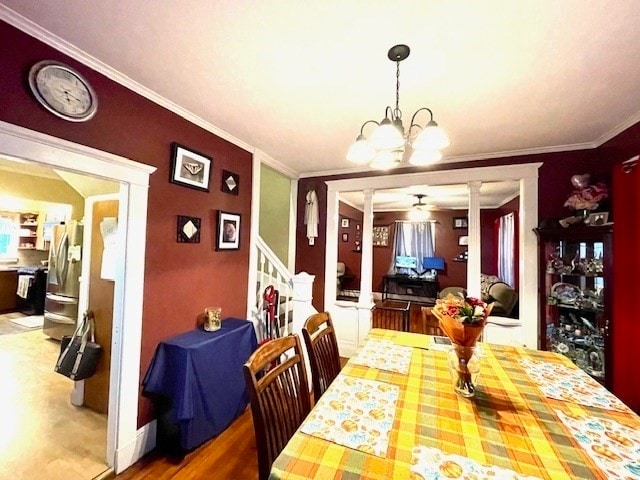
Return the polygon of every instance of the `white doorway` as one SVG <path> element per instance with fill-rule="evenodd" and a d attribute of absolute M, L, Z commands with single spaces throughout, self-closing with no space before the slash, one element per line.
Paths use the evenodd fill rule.
<path fill-rule="evenodd" d="M 137 429 L 140 358 L 146 229 L 149 176 L 156 168 L 114 155 L 0 121 L 0 154 L 18 160 L 37 163 L 61 170 L 73 171 L 119 182 L 121 186 L 119 197 L 119 237 L 115 278 L 112 351 L 109 398 L 109 417 L 107 431 L 107 454 L 106 463 L 117 473 L 125 469 L 146 453 L 153 439 Z"/>

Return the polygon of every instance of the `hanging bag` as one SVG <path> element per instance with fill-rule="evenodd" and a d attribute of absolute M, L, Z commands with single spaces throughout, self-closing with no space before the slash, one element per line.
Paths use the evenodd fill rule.
<path fill-rule="evenodd" d="M 75 381 L 85 379 L 91 376 L 95 373 L 102 347 L 95 342 L 95 329 L 93 312 L 86 311 L 81 322 L 71 336 L 62 336 L 60 354 L 54 370 L 59 373 Z"/>

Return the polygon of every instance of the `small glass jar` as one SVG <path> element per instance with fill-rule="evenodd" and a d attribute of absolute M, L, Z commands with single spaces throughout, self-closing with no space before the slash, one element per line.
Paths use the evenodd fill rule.
<path fill-rule="evenodd" d="M 452 344 L 452 348 L 448 351 L 448 363 L 453 386 L 456 393 L 461 396 L 467 398 L 474 397 L 480 368 L 480 363 L 475 346 L 471 347 L 467 347 L 455 344 Z"/>
<path fill-rule="evenodd" d="M 207 307 L 205 310 L 205 314 L 204 331 L 215 331 L 221 328 L 221 317 L 222 307 Z"/>

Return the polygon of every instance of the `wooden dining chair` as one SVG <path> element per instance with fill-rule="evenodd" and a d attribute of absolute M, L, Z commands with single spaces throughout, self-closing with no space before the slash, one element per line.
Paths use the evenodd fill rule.
<path fill-rule="evenodd" d="M 421 307 L 422 318 L 423 322 L 423 333 L 427 335 L 440 336 L 444 336 L 444 334 L 440 328 L 438 319 L 433 315 L 431 311 L 431 307 Z"/>
<path fill-rule="evenodd" d="M 272 464 L 296 430 L 310 411 L 310 398 L 306 372 L 300 339 L 297 335 L 290 335 L 269 341 L 258 348 L 243 366 L 244 375 L 250 398 L 258 457 L 259 479 L 264 480 L 268 478 Z"/>
<path fill-rule="evenodd" d="M 310 361 L 314 396 L 314 401 L 317 402 L 320 397 L 325 391 L 341 370 L 341 366 L 336 336 L 331 317 L 328 312 L 323 312 L 312 315 L 306 320 L 302 330 L 302 334 Z"/>

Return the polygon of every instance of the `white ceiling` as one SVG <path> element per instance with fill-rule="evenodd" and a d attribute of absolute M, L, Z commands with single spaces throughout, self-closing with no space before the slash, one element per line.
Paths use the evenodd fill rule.
<path fill-rule="evenodd" d="M 452 140 L 443 161 L 466 160 L 523 153 L 593 147 L 640 119 L 640 3 L 636 0 L 595 1 L 571 0 L 397 1 L 328 0 L 320 1 L 280 0 L 245 1 L 187 0 L 176 1 L 132 0 L 92 1 L 80 0 L 1 0 L 4 5 L 60 38 L 57 45 L 71 44 L 92 58 L 91 65 L 116 77 L 109 67 L 239 140 L 243 145 L 259 149 L 297 175 L 352 170 L 344 156 L 364 120 L 382 118 L 385 106 L 394 103 L 395 65 L 386 58 L 388 48 L 401 42 L 411 46 L 411 56 L 401 64 L 400 104 L 406 123 L 417 108 L 428 105 Z M 25 24 L 9 10 L 0 8 L 1 15 L 14 23 Z"/>

